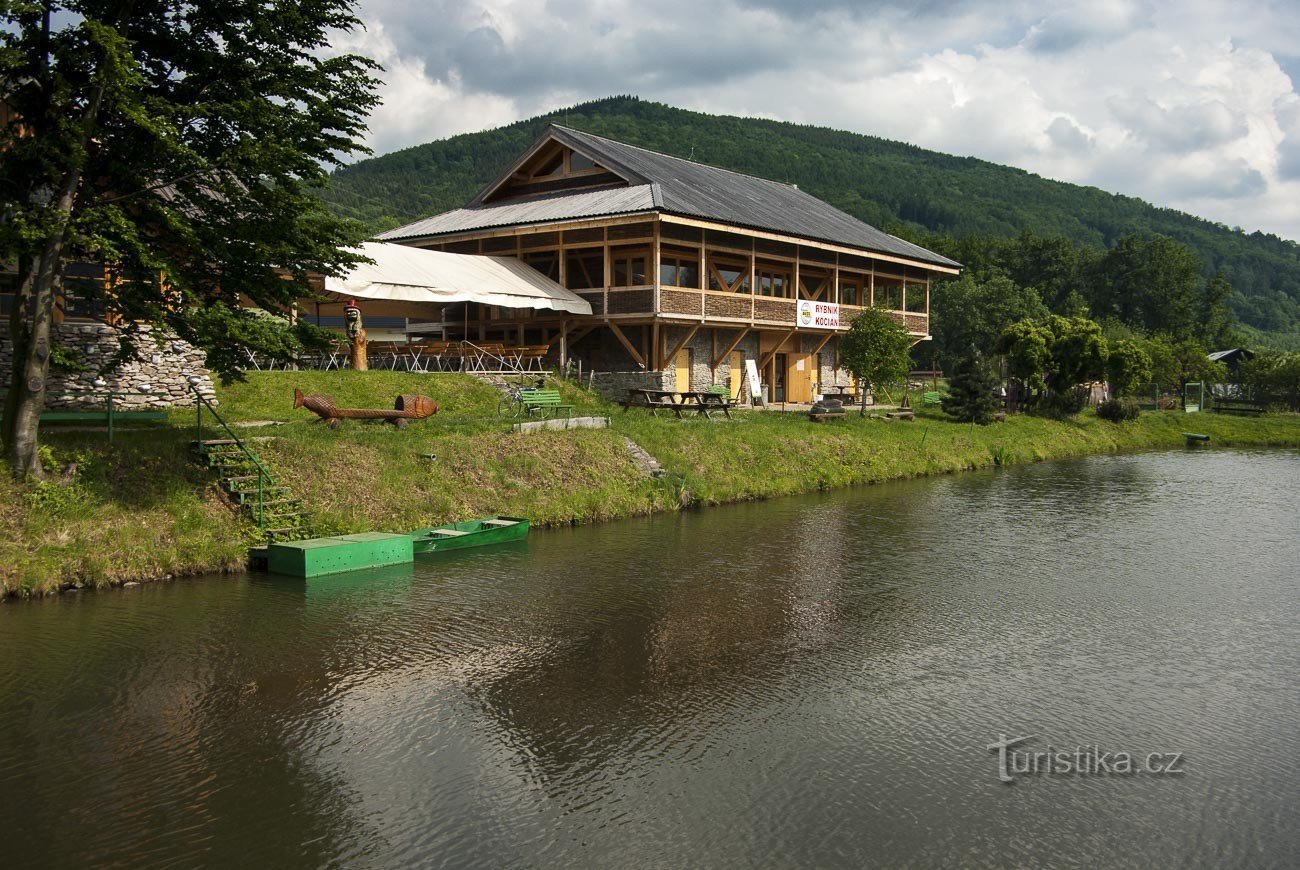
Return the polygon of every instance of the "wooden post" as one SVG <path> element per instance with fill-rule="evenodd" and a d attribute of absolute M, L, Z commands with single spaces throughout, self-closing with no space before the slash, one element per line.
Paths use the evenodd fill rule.
<path fill-rule="evenodd" d="M 567 371 L 568 358 L 567 357 L 567 318 L 562 318 L 561 323 L 560 332 L 559 363 L 561 371 Z"/>

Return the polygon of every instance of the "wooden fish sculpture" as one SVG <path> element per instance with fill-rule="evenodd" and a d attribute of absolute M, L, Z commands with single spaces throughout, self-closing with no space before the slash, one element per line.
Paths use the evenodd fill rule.
<path fill-rule="evenodd" d="M 305 395 L 299 388 L 294 389 L 294 408 L 305 407 L 327 422 L 331 428 L 338 428 L 342 419 L 377 419 L 389 421 L 399 428 L 405 428 L 409 420 L 426 418 L 438 412 L 439 408 L 436 402 L 429 397 L 420 395 L 398 395 L 393 410 L 379 409 L 341 409 L 336 406 L 331 396 L 320 394 Z"/>

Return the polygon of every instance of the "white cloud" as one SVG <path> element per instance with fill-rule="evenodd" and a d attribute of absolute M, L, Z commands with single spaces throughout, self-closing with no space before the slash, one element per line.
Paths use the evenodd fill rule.
<path fill-rule="evenodd" d="M 1079 0 L 1063 3 L 928 0 L 852 3 L 833 0 L 767 0 L 763 3 L 623 0 L 362 0 L 360 14 L 369 27 L 339 46 L 369 54 L 385 64 L 384 106 L 372 118 L 372 145 L 382 152 L 461 132 L 484 129 L 582 100 L 623 92 L 703 111 L 780 118 L 886 136 L 933 149 L 1008 163 L 1055 178 L 1103 187 L 1228 223 L 1300 239 L 1300 98 L 1285 70 L 1300 42 L 1300 17 L 1282 2 L 1231 3 L 1224 0 Z"/>

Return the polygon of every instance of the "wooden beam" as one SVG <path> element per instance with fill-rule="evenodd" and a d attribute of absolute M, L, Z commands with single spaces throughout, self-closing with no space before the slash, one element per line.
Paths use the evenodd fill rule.
<path fill-rule="evenodd" d="M 570 346 L 576 345 L 580 341 L 597 328 L 597 324 L 591 326 L 587 326 L 570 334 L 566 338 L 566 343 Z M 561 337 L 561 333 L 557 333 L 547 344 L 548 348 L 553 346 Z"/>
<path fill-rule="evenodd" d="M 615 336 L 625 348 L 641 368 L 647 368 L 645 359 L 623 332 L 621 328 L 611 320 L 607 324 Z"/>
<path fill-rule="evenodd" d="M 771 361 L 788 339 L 797 330 L 791 327 L 774 346 L 772 350 L 762 359 L 759 365 L 759 369 L 764 369 Z"/>
<path fill-rule="evenodd" d="M 700 324 L 695 324 L 677 344 L 669 354 L 665 357 L 665 363 L 670 363 L 676 359 L 676 357 L 681 350 L 695 335 L 700 327 Z"/>
<path fill-rule="evenodd" d="M 730 355 L 751 330 L 749 326 L 740 329 L 736 337 L 721 353 L 717 355 L 713 361 L 713 367 L 716 368 Z"/>
<path fill-rule="evenodd" d="M 662 371 L 660 355 L 662 349 L 660 339 L 660 324 L 656 321 L 650 326 L 650 342 L 646 355 L 652 364 L 652 370 L 657 371 Z"/>
<path fill-rule="evenodd" d="M 829 341 L 837 333 L 833 332 L 828 332 L 822 340 L 810 354 L 814 356 L 819 353 Z"/>

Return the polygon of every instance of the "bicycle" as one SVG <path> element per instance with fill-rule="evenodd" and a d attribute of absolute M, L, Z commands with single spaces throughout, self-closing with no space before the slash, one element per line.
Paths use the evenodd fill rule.
<path fill-rule="evenodd" d="M 534 387 L 526 387 L 516 383 L 505 383 L 506 394 L 500 398 L 497 409 L 499 417 L 506 419 L 515 419 L 524 415 L 525 409 L 524 395 L 534 390 L 543 389 L 545 382 L 544 378 L 537 378 Z"/>

